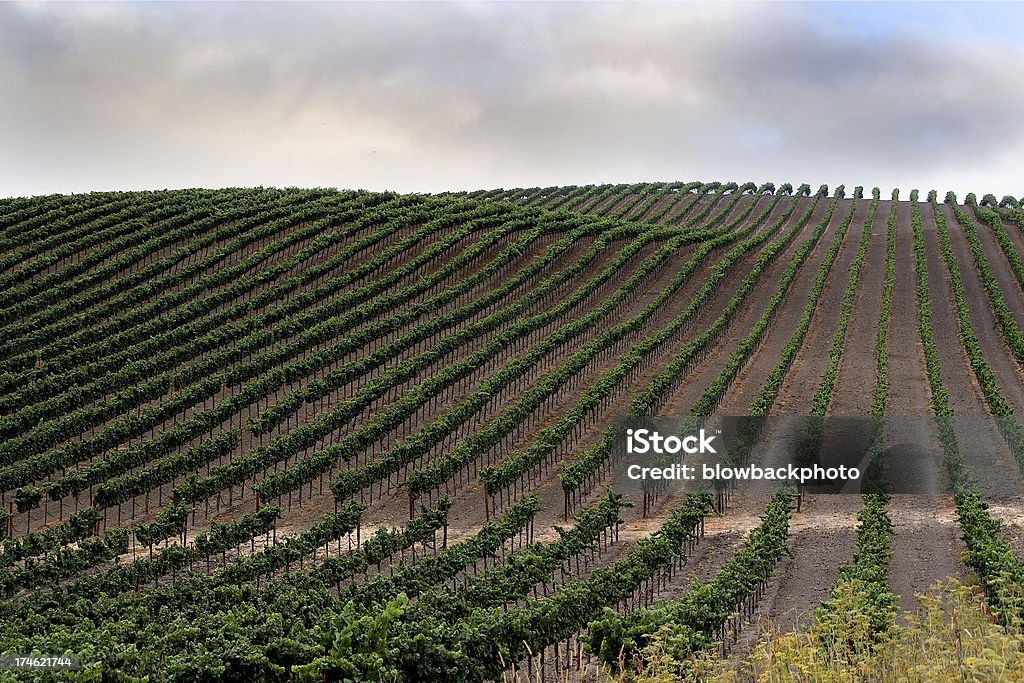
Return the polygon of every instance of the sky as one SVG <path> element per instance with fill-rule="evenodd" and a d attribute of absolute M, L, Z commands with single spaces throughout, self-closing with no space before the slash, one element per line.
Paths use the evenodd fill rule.
<path fill-rule="evenodd" d="M 837 185 L 967 192 L 1024 195 L 1024 3 L 628 3 L 602 2 L 42 3 L 0 2 L 0 196 L 112 190 L 245 186 L 339 187 L 416 192 L 650 181 L 782 182 Z"/>

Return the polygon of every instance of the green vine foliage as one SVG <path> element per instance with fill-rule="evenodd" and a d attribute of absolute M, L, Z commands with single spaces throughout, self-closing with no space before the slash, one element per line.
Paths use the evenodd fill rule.
<path fill-rule="evenodd" d="M 767 581 L 776 562 L 787 553 L 788 528 L 793 505 L 792 492 L 780 491 L 766 509 L 760 525 L 751 532 L 743 545 L 730 561 L 725 564 L 708 583 L 698 583 L 681 599 L 663 602 L 651 608 L 637 610 L 624 617 L 607 608 L 602 618 L 588 624 L 587 647 L 606 663 L 614 666 L 623 661 L 629 667 L 656 633 L 676 659 L 682 660 L 714 643 L 728 619 L 733 616 L 742 602 L 755 594 Z"/>

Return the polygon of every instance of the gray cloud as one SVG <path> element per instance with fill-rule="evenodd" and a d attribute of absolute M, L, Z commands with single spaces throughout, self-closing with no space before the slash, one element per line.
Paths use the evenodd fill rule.
<path fill-rule="evenodd" d="M 478 187 L 688 179 L 862 184 L 1022 194 L 1018 160 L 1024 149 L 1024 92 L 1008 86 L 1024 69 L 1021 45 L 927 31 L 867 32 L 818 20 L 817 6 L 801 4 L 405 4 L 0 4 L 0 140 L 6 160 L 0 165 L 0 194 L 197 185 L 327 185 L 423 191 Z"/>

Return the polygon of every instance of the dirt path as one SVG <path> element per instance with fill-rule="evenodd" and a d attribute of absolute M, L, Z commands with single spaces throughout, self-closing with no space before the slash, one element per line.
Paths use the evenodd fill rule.
<path fill-rule="evenodd" d="M 669 212 L 677 210 L 679 204 L 689 201 L 688 198 L 693 196 L 688 193 L 683 192 L 680 190 L 667 192 L 642 214 L 634 216 L 630 219 L 640 222 L 648 222 L 665 212 Z M 663 219 L 659 223 L 663 224 L 667 221 Z"/>
<path fill-rule="evenodd" d="M 1018 327 L 1024 328 L 1024 290 L 1017 280 L 1007 257 L 1000 245 L 992 228 L 978 219 L 970 207 L 962 207 L 971 219 L 983 248 L 984 253 L 1003 296 L 1011 312 Z M 1008 234 L 1014 229 L 1014 225 L 1007 226 L 1004 220 L 1004 229 Z M 931 206 L 925 205 L 924 210 L 931 212 Z M 958 222 L 956 227 L 961 229 Z"/>
<path fill-rule="evenodd" d="M 828 592 L 844 556 L 852 556 L 855 520 L 853 514 L 859 506 L 859 496 L 821 496 L 815 510 L 802 513 L 794 518 L 795 542 L 800 562 L 788 561 L 777 567 L 774 580 L 775 591 L 759 604 L 753 625 L 743 630 L 737 649 L 740 653 L 752 645 L 767 622 L 765 616 L 786 613 L 795 621 L 800 613 L 808 611 L 813 618 L 813 609 Z M 704 366 L 720 369 L 731 350 L 762 312 L 788 262 L 788 257 L 818 224 L 827 205 L 819 204 L 812 218 L 792 247 L 771 266 L 765 284 L 756 291 L 754 298 L 760 299 L 758 306 L 747 305 L 742 313 L 730 328 L 730 343 L 723 344 L 719 362 L 705 360 Z M 814 276 L 833 233 L 829 228 L 800 269 L 810 276 L 797 281 L 784 302 L 783 311 L 789 305 L 798 319 L 808 291 L 813 284 Z M 673 399 L 673 403 L 695 400 L 717 373 L 711 373 L 706 382 L 690 382 Z M 737 501 L 734 507 L 750 518 L 758 518 L 768 499 L 756 497 Z M 778 357 L 763 344 L 756 354 L 764 358 L 765 376 Z M 822 543 L 834 546 L 830 552 L 819 555 L 812 551 L 800 552 L 804 548 L 820 547 Z M 842 219 L 842 201 L 833 216 L 832 226 Z M 738 414 L 734 407 L 722 407 L 721 414 Z M 780 321 L 784 319 L 781 312 L 777 322 L 779 329 L 793 329 Z M 795 591 L 788 590 L 788 586 L 798 587 Z M 814 585 L 808 591 L 808 582 Z"/>
<path fill-rule="evenodd" d="M 684 377 L 669 394 L 661 412 L 666 415 L 678 415 L 687 414 L 706 389 L 720 374 L 733 351 L 763 312 L 774 292 L 791 256 L 808 237 L 825 210 L 820 201 L 811 218 L 790 243 L 762 273 L 756 287 L 748 295 L 745 301 L 703 356 L 703 360 Z M 713 295 L 708 307 L 710 313 L 707 317 L 708 323 L 715 320 L 734 295 L 736 286 L 750 273 L 757 258 L 757 252 L 746 256 L 737 269 Z M 798 199 L 799 204 L 786 223 L 774 237 L 784 234 L 799 218 L 806 205 Z M 729 414 L 720 408 L 719 413 L 724 415 Z"/>
<path fill-rule="evenodd" d="M 876 358 L 874 348 L 885 276 L 887 207 L 880 201 L 876 212 L 853 309 L 847 329 L 844 348 L 829 410 L 830 415 L 869 415 L 871 411 L 873 388 L 876 376 Z"/>
<path fill-rule="evenodd" d="M 952 248 L 958 264 L 968 302 L 972 328 L 982 348 L 986 360 L 995 374 L 1000 391 L 1013 408 L 1015 413 L 1024 413 L 1024 375 L 1005 343 L 992 311 L 988 296 L 980 280 L 979 273 L 972 257 L 969 244 L 963 233 L 963 229 L 956 221 L 951 208 L 947 205 L 940 205 L 946 220 Z M 931 211 L 922 211 L 922 226 L 927 240 L 935 230 L 934 218 Z M 991 270 L 1005 272 L 1008 268 L 997 263 L 991 264 Z M 1008 299 L 1007 306 L 1013 306 Z"/>
<path fill-rule="evenodd" d="M 895 528 L 891 544 L 892 556 L 889 571 L 889 589 L 900 596 L 900 609 L 916 609 L 914 593 L 922 587 L 951 576 L 963 577 L 966 568 L 959 562 L 959 550 L 964 549 L 956 526 L 935 522 L 953 518 L 954 508 L 950 496 L 895 496 L 888 512 Z M 923 349 L 916 333 L 918 322 L 912 231 L 909 205 L 900 204 L 897 211 L 896 276 L 891 326 L 887 344 L 889 355 L 889 393 L 887 411 L 888 415 L 927 416 L 932 413 Z M 918 445 L 916 451 L 893 458 L 887 463 L 891 478 L 898 481 L 929 481 L 931 487 L 948 486 L 937 435 L 933 428 L 925 429 L 926 421 L 903 422 L 924 431 L 916 434 L 901 432 L 898 421 L 890 421 L 885 436 L 886 445 L 898 456 L 898 444 Z M 932 308 L 932 327 L 939 344 L 944 378 L 960 380 L 958 384 L 946 384 L 955 410 L 974 398 L 967 376 L 951 371 L 957 348 L 948 343 L 952 321 L 948 304 L 943 311 L 941 304 L 948 302 L 932 288 L 945 281 L 932 256 L 939 254 L 930 249 L 928 263 Z M 881 215 L 887 219 L 889 206 Z M 914 343 L 909 342 L 912 329 Z"/>
<path fill-rule="evenodd" d="M 1024 226 L 1022 226 L 1000 211 L 1002 224 L 1008 236 L 1011 243 L 1014 247 L 1017 254 L 1024 258 Z"/>
<path fill-rule="evenodd" d="M 828 226 L 801 265 L 796 278 L 790 286 L 764 337 L 730 386 L 718 411 L 721 415 L 745 415 L 768 376 L 777 363 L 781 352 L 801 318 L 808 295 L 813 286 L 821 263 L 836 234 L 836 229 L 849 207 L 849 201 L 843 200 L 838 203 Z M 779 268 L 778 275 L 780 279 L 788 265 L 788 258 L 784 257 L 772 265 Z M 824 217 L 817 213 L 807 225 L 812 232 Z M 760 317 L 760 313 L 751 320 L 744 333 L 748 332 Z M 818 210 L 827 208 L 828 201 L 819 202 Z M 777 289 L 776 285 L 768 294 L 772 297 Z"/>
<path fill-rule="evenodd" d="M 707 194 L 691 196 L 676 204 L 672 208 L 666 215 L 662 217 L 661 223 L 668 225 L 678 226 L 690 219 L 704 209 L 708 202 L 714 202 L 718 197 L 717 191 Z M 696 192 L 687 194 L 695 195 Z"/>
<path fill-rule="evenodd" d="M 964 349 L 959 340 L 958 323 L 952 300 L 953 294 L 947 269 L 943 261 L 933 218 L 922 211 L 922 225 L 927 257 L 928 280 L 931 308 L 931 323 L 937 346 L 943 385 L 949 392 L 950 405 L 956 414 L 984 414 L 988 412 L 978 383 L 972 371 Z M 960 268 L 966 282 L 974 264 L 968 264 L 968 269 Z"/>
<path fill-rule="evenodd" d="M 765 597 L 757 606 L 752 626 L 744 630 L 733 655 L 742 657 L 771 626 L 790 631 L 813 622 L 816 608 L 827 597 L 842 564 L 852 559 L 855 549 L 855 514 L 862 504 L 860 496 L 845 494 L 804 496 L 801 513 L 794 513 L 791 525 L 791 557 L 784 559 L 776 568 Z M 866 217 L 869 202 L 860 200 L 841 248 L 832 267 L 810 328 L 773 410 L 773 414 L 798 415 L 807 414 L 827 361 L 829 348 L 838 326 L 838 314 L 848 281 L 849 269 L 860 242 L 860 230 Z M 755 371 L 767 377 L 802 313 L 803 305 L 817 275 L 817 269 L 850 206 L 839 203 L 826 232 L 812 254 L 813 264 L 805 263 L 806 274 L 788 296 L 772 329 L 778 330 L 773 341 L 771 331 L 757 354 L 761 356 L 763 366 Z M 754 360 L 747 368 L 753 368 L 758 361 Z"/>
<path fill-rule="evenodd" d="M 956 518 L 954 501 L 951 495 L 936 496 L 930 495 L 897 494 L 892 497 L 888 512 L 895 527 L 891 544 L 893 555 L 889 573 L 889 588 L 900 597 L 899 604 L 901 611 L 916 611 L 918 604 L 914 597 L 915 593 L 924 592 L 936 582 L 954 578 L 963 581 L 967 579 L 969 571 L 959 558 L 966 548 L 960 537 L 960 529 Z"/>
<path fill-rule="evenodd" d="M 933 214 L 922 212 L 922 225 L 928 258 L 929 284 L 932 307 L 932 323 L 940 358 L 944 386 L 949 392 L 950 405 L 957 416 L 980 416 L 989 414 L 989 410 L 959 338 L 958 324 L 952 302 L 953 294 L 939 248 Z M 1006 444 L 994 429 L 974 430 L 966 418 L 957 421 L 957 434 L 970 474 L 976 478 L 983 493 L 1006 492 L 1005 486 L 1020 481 L 1020 470 Z M 1015 364 L 1006 354 L 1004 344 L 996 331 L 990 328 L 991 335 L 982 332 L 979 319 L 994 325 L 986 294 L 981 287 L 973 262 L 968 254 L 966 264 L 958 258 L 961 275 L 968 294 L 973 326 L 987 360 L 1000 359 L 1000 366 L 993 365 L 1000 391 L 1004 386 L 1013 388 L 1014 382 L 997 368 Z M 949 230 L 954 249 L 967 248 L 965 239 L 959 230 Z M 1024 391 L 1017 382 L 1017 397 L 1024 400 Z M 1004 392 L 1004 396 L 1016 407 L 1015 401 Z"/>
<path fill-rule="evenodd" d="M 755 646 L 759 637 L 773 626 L 788 632 L 814 623 L 816 609 L 828 596 L 832 586 L 838 578 L 839 567 L 852 559 L 856 539 L 855 528 L 857 523 L 854 514 L 861 506 L 861 496 L 829 494 L 804 497 L 804 504 L 801 513 L 794 512 L 791 520 L 789 545 L 791 556 L 785 557 L 777 564 L 764 596 L 757 606 L 751 623 L 741 634 L 732 656 L 741 658 Z"/>
<path fill-rule="evenodd" d="M 812 399 L 821 384 L 822 376 L 828 366 L 830 350 L 838 327 L 841 310 L 849 280 L 850 270 L 861 242 L 861 235 L 871 200 L 860 199 L 841 248 L 831 268 L 806 336 L 788 372 L 772 410 L 773 415 L 806 415 L 810 413 Z M 838 225 L 836 218 L 841 222 L 844 218 L 838 206 L 831 225 Z M 807 279 L 813 284 L 813 278 L 808 271 Z M 803 303 L 796 296 L 793 303 Z M 783 332 L 790 332 L 784 327 L 779 327 Z"/>
<path fill-rule="evenodd" d="M 1019 557 L 1024 557 L 1024 509 L 1019 498 L 1011 500 L 1003 501 L 989 500 L 990 512 L 1003 522 L 1002 534 L 1009 543 L 1015 555 Z"/>

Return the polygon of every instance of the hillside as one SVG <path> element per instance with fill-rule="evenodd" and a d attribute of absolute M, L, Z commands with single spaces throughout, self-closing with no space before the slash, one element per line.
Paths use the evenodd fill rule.
<path fill-rule="evenodd" d="M 0 200 L 0 652 L 78 655 L 82 669 L 162 680 L 374 680 L 395 673 L 407 680 L 498 680 L 515 666 L 528 679 L 592 678 L 599 662 L 581 649 L 590 623 L 608 662 L 648 639 L 653 623 L 672 623 L 692 650 L 706 649 L 731 629 L 723 653 L 739 657 L 773 623 L 787 629 L 810 625 L 839 580 L 856 573 L 877 596 L 893 592 L 903 610 L 935 580 L 979 578 L 996 619 L 1009 624 L 1024 616 L 1014 584 L 1024 580 L 1024 498 L 989 491 L 1024 484 L 1024 373 L 1024 213 L 1017 199 L 822 188 L 693 182 L 497 190 L 432 196 L 333 190 L 234 189 L 59 195 Z M 738 488 L 725 497 L 671 494 L 632 508 L 610 493 L 610 428 L 616 415 L 912 416 L 929 420 L 882 422 L 871 445 L 874 461 L 943 494 L 824 495 L 760 495 Z M 932 417 L 983 415 L 1003 419 L 981 448 L 966 423 Z M 911 440 L 922 456 L 895 459 L 888 448 Z M 857 545 L 871 542 L 884 551 L 867 559 Z M 699 596 L 690 592 L 694 580 L 711 581 Z"/>

